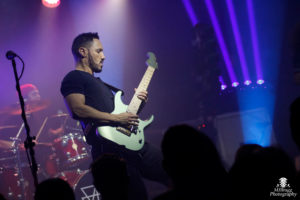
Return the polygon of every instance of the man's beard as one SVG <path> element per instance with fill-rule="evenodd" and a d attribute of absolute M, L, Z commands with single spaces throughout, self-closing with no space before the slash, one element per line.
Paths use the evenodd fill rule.
<path fill-rule="evenodd" d="M 93 60 L 91 55 L 89 52 L 89 61 L 88 59 L 89 63 L 90 68 L 94 71 L 92 72 L 100 73 L 102 70 L 102 68 L 99 69 L 97 66 L 97 65 Z"/>

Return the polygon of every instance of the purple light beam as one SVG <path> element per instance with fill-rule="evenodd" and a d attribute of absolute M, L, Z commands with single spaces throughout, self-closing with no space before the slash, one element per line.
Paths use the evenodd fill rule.
<path fill-rule="evenodd" d="M 214 10 L 211 0 L 205 0 L 206 5 L 212 22 L 217 38 L 220 48 L 222 52 L 223 57 L 230 79 L 232 83 L 237 82 L 237 81 L 232 65 L 228 52 L 227 48 L 225 44 L 219 24 Z"/>
<path fill-rule="evenodd" d="M 252 42 L 253 50 L 254 57 L 256 70 L 257 78 L 259 80 L 263 80 L 263 77 L 261 68 L 260 55 L 259 51 L 257 35 L 256 30 L 256 25 L 255 20 L 253 7 L 252 0 L 247 0 L 247 4 L 249 21 L 251 33 Z"/>
<path fill-rule="evenodd" d="M 228 10 L 230 18 L 233 31 L 234 35 L 235 42 L 237 47 L 239 58 L 241 66 L 244 79 L 244 81 L 249 80 L 250 80 L 249 76 L 248 69 L 246 61 L 244 52 L 241 38 L 240 33 L 238 26 L 234 9 L 233 5 L 232 0 L 226 0 Z"/>
<path fill-rule="evenodd" d="M 182 0 L 183 3 L 190 19 L 191 21 L 193 26 L 195 26 L 198 22 L 197 18 L 193 9 L 189 0 Z"/>

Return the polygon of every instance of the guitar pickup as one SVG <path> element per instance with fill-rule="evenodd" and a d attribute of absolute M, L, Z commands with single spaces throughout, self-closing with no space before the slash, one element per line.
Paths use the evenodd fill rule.
<path fill-rule="evenodd" d="M 121 127 L 117 127 L 116 130 L 128 136 L 131 136 L 131 131 L 125 128 Z"/>

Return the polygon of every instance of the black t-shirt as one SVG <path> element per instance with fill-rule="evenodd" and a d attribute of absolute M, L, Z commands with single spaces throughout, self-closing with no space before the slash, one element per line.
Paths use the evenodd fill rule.
<path fill-rule="evenodd" d="M 90 74 L 86 72 L 77 70 L 73 70 L 66 75 L 63 80 L 61 86 L 61 92 L 64 97 L 68 96 L 70 94 L 75 93 L 79 93 L 85 95 L 85 104 L 90 106 L 100 111 L 105 112 L 112 112 L 114 108 L 114 96 L 110 88 L 105 85 L 103 81 L 99 78 L 97 78 Z"/>
<path fill-rule="evenodd" d="M 61 86 L 61 94 L 65 97 L 73 93 L 79 93 L 85 95 L 85 104 L 94 108 L 102 112 L 106 112 L 111 113 L 114 109 L 114 96 L 110 88 L 99 78 L 97 78 L 90 74 L 86 72 L 77 70 L 73 70 L 66 75 L 63 80 Z M 86 126 L 89 121 L 85 120 L 81 122 L 83 126 Z M 94 139 L 91 138 L 87 138 L 88 142 Z M 94 133 L 91 137 L 95 136 Z"/>

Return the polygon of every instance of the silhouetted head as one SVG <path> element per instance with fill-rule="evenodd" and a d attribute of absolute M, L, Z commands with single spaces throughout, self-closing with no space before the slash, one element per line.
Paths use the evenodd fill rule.
<path fill-rule="evenodd" d="M 38 186 L 37 186 L 34 198 L 36 200 L 75 200 L 75 196 L 73 191 L 69 184 L 65 181 L 59 178 L 50 178 L 38 184 Z"/>
<path fill-rule="evenodd" d="M 262 149 L 263 147 L 257 144 L 245 144 L 241 146 L 239 146 L 241 147 L 237 150 L 235 158 L 235 161 L 242 159 L 247 159 L 248 156 L 250 156 L 255 153 Z"/>
<path fill-rule="evenodd" d="M 107 200 L 114 199 L 116 200 L 121 199 L 126 200 L 128 197 L 128 190 L 129 178 L 127 172 L 127 167 L 126 162 L 115 154 L 103 154 L 91 164 L 91 170 L 94 181 L 94 185 L 101 195 L 103 200 Z"/>
<path fill-rule="evenodd" d="M 0 200 L 6 200 L 4 196 L 0 193 Z"/>
<path fill-rule="evenodd" d="M 219 178 L 220 174 L 224 173 L 225 171 L 221 163 L 219 155 L 214 145 L 208 136 L 187 125 L 177 125 L 169 128 L 166 132 L 164 136 L 161 144 L 163 156 L 163 165 L 166 171 L 173 180 L 175 185 L 182 183 L 187 184 L 183 182 L 190 179 L 196 179 L 200 177 L 202 178 L 204 182 L 208 179 L 215 180 L 216 176 Z"/>
<path fill-rule="evenodd" d="M 229 174 L 231 185 L 231 200 L 239 197 L 242 195 L 247 194 L 244 199 L 273 199 L 270 196 L 270 192 L 272 192 L 278 183 L 280 178 L 285 177 L 291 184 L 295 186 L 295 180 L 296 172 L 295 167 L 293 161 L 289 157 L 282 149 L 273 147 L 269 147 L 265 148 L 262 148 L 252 152 L 242 159 L 237 159 L 230 171 Z"/>
<path fill-rule="evenodd" d="M 300 64 L 300 33 L 300 23 L 297 23 L 293 30 L 291 41 L 292 58 L 292 61 L 294 65 L 294 67 L 299 68 Z"/>
<path fill-rule="evenodd" d="M 299 97 L 295 99 L 290 106 L 290 126 L 292 137 L 294 141 L 298 147 L 299 150 L 300 148 L 300 97 Z"/>

